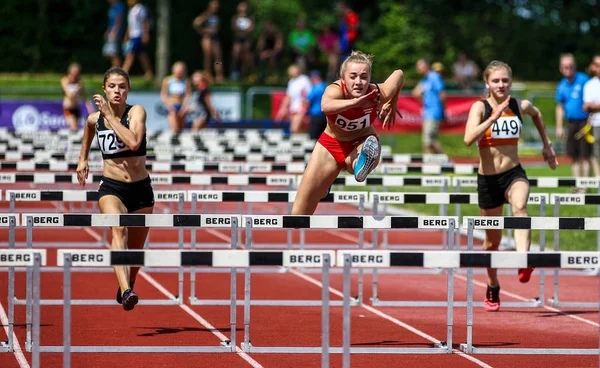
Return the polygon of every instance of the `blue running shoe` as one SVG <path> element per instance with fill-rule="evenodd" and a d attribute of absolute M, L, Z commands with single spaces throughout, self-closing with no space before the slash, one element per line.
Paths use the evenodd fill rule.
<path fill-rule="evenodd" d="M 379 155 L 379 144 L 377 138 L 372 135 L 367 137 L 362 146 L 361 151 L 357 159 L 354 169 L 354 174 L 356 182 L 362 182 L 366 180 L 367 176 L 375 165 Z"/>
<path fill-rule="evenodd" d="M 135 292 L 130 289 L 127 289 L 123 294 L 122 304 L 125 311 L 129 311 L 133 309 L 134 309 L 134 307 L 138 302 L 138 296 Z"/>

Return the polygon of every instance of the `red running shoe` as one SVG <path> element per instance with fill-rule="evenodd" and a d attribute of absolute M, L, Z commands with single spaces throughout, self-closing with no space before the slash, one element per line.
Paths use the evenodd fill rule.
<path fill-rule="evenodd" d="M 518 272 L 518 278 L 521 283 L 525 283 L 529 282 L 531 275 L 534 269 L 535 268 L 527 268 L 523 269 L 519 269 Z"/>
<path fill-rule="evenodd" d="M 486 295 L 484 302 L 484 310 L 494 312 L 499 310 L 500 308 L 500 302 L 499 295 L 500 287 L 499 285 L 495 287 L 490 287 L 488 284 L 487 288 Z"/>

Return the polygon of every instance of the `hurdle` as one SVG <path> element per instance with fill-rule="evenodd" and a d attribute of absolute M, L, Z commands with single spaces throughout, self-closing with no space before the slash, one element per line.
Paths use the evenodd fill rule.
<path fill-rule="evenodd" d="M 599 218 L 600 216 L 600 195 L 580 194 L 555 194 L 550 197 L 551 202 L 554 206 L 554 216 L 558 218 L 560 211 L 560 207 L 563 205 L 596 205 Z M 555 307 L 578 308 L 596 308 L 600 307 L 600 303 L 581 302 L 573 301 L 571 302 L 559 300 L 559 277 L 560 271 L 557 267 L 553 273 L 553 296 L 547 300 L 549 304 Z M 559 252 L 559 228 L 554 228 L 554 251 Z M 600 265 L 596 265 L 596 267 L 586 269 L 589 273 L 586 275 L 591 276 L 596 276 Z M 597 248 L 600 252 L 600 227 L 597 231 Z"/>
<path fill-rule="evenodd" d="M 554 354 L 569 355 L 600 355 L 600 349 L 524 348 L 480 348 L 473 345 L 473 306 L 477 303 L 473 303 L 473 267 L 500 268 L 524 268 L 528 267 L 541 268 L 565 268 L 569 269 L 578 268 L 595 268 L 599 265 L 600 252 L 491 252 L 491 257 L 477 256 L 470 265 L 466 265 L 467 269 L 467 341 L 460 344 L 460 350 L 470 354 L 535 354 L 550 355 Z M 542 230 L 600 230 L 600 218 L 552 217 L 521 217 L 465 216 L 462 222 L 467 228 L 471 245 L 474 229 L 519 229 Z M 504 254 L 506 259 L 494 261 L 494 254 Z M 591 260 L 587 263 L 580 261 L 586 258 Z M 594 303 L 594 307 L 598 308 L 600 304 Z M 502 305 L 511 306 L 503 301 Z"/>
<path fill-rule="evenodd" d="M 71 268 L 80 266 L 80 260 L 93 258 L 73 255 L 94 255 L 95 267 L 121 265 L 176 267 L 180 266 L 217 267 L 243 267 L 250 268 L 255 266 L 296 267 L 294 255 L 313 255 L 310 267 L 321 267 L 323 274 L 323 298 L 321 318 L 322 338 L 320 347 L 306 346 L 261 347 L 253 345 L 250 338 L 250 293 L 245 294 L 244 323 L 244 341 L 240 343 L 242 351 L 250 353 L 304 353 L 321 354 L 322 366 L 329 367 L 329 354 L 342 354 L 344 367 L 350 367 L 351 354 L 453 354 L 453 337 L 454 317 L 451 307 L 454 295 L 451 288 L 448 289 L 448 313 L 446 321 L 446 340 L 426 348 L 360 348 L 351 346 L 351 318 L 349 301 L 343 307 L 342 347 L 330 347 L 329 312 L 329 268 L 333 266 L 343 267 L 343 283 L 344 295 L 349 295 L 350 285 L 350 269 L 358 267 L 402 267 L 447 268 L 450 274 L 456 268 L 508 268 L 534 266 L 539 267 L 573 267 L 568 260 L 577 257 L 600 257 L 600 252 L 529 253 L 499 252 L 424 251 L 414 252 L 339 250 L 332 259 L 329 251 L 258 251 L 254 250 L 172 251 L 145 250 L 141 251 L 85 250 L 59 250 L 56 262 L 65 269 L 64 285 L 63 346 L 40 346 L 39 287 L 33 296 L 34 312 L 34 339 L 32 343 L 32 359 L 34 367 L 39 367 L 41 352 L 62 352 L 66 368 L 70 366 L 70 355 L 74 352 L 84 353 L 91 352 L 141 352 L 164 353 L 170 352 L 189 353 L 197 352 L 210 353 L 229 353 L 238 351 L 235 330 L 237 326 L 233 307 L 231 315 L 231 340 L 226 340 L 218 346 L 161 347 L 153 346 L 71 346 L 70 279 Z M 522 349 L 509 349 L 514 354 L 590 355 L 600 353 L 599 349 Z M 34 281 L 39 285 L 39 270 Z M 38 271 L 41 256 L 37 255 L 37 265 Z M 470 353 L 487 353 L 483 349 Z M 492 354 L 510 353 L 493 351 Z"/>
<path fill-rule="evenodd" d="M 300 259 L 295 254 L 310 255 L 317 260 L 302 265 L 306 267 L 321 267 L 324 276 L 328 274 L 329 268 L 335 261 L 335 257 L 329 252 L 312 251 L 304 252 L 299 251 L 265 252 L 256 251 L 252 252 L 239 250 L 235 251 L 225 250 L 206 251 L 156 250 L 142 250 L 138 251 L 128 250 L 121 251 L 107 250 L 65 250 L 58 250 L 57 263 L 64 268 L 64 285 L 63 338 L 64 344 L 60 346 L 40 346 L 39 337 L 32 342 L 36 352 L 63 352 L 65 367 L 69 366 L 71 352 L 140 352 L 163 353 L 175 352 L 182 353 L 224 353 L 237 351 L 236 333 L 237 327 L 237 318 L 235 305 L 231 304 L 230 315 L 230 338 L 217 346 L 184 346 L 170 347 L 148 346 L 127 347 L 121 346 L 71 346 L 71 305 L 70 294 L 71 268 L 81 266 L 89 267 L 91 263 L 95 267 L 122 265 L 132 266 L 177 267 L 199 266 L 208 267 L 224 267 L 234 269 L 238 267 L 265 266 L 278 266 L 293 267 L 297 266 L 295 259 Z M 298 348 L 292 347 L 272 348 L 277 352 L 303 352 L 318 353 L 326 350 L 328 342 L 325 338 L 322 347 Z M 245 309 L 244 324 L 244 346 L 249 346 L 249 310 Z M 323 313 L 323 326 L 329 326 L 329 314 Z M 326 306 L 330 294 L 324 293 L 324 306 Z M 232 301 L 236 296 L 234 287 L 231 292 Z M 81 262 L 82 259 L 94 259 L 95 261 Z M 39 293 L 33 304 L 39 303 Z M 35 325 L 39 327 L 40 321 L 38 317 Z M 325 276 L 324 283 L 329 279 Z M 308 351 L 296 351 L 304 349 Z"/>
<path fill-rule="evenodd" d="M 252 250 L 253 245 L 252 238 L 252 228 L 263 228 L 338 229 L 342 228 L 351 229 L 421 229 L 426 228 L 447 230 L 449 234 L 453 232 L 458 220 L 454 218 L 425 216 L 421 217 L 393 217 L 389 218 L 383 217 L 361 217 L 316 215 L 308 216 L 282 216 L 248 215 L 239 216 L 231 215 L 231 221 L 218 221 L 218 219 L 229 219 L 224 216 L 219 218 L 208 215 L 203 215 L 207 224 L 223 223 L 222 227 L 231 226 L 233 235 L 235 228 L 240 221 L 245 225 L 246 233 L 246 250 Z M 273 306 L 320 306 L 321 300 L 254 300 L 250 305 Z M 192 268 L 191 277 L 191 288 L 190 305 L 227 305 L 229 300 L 200 300 L 196 298 L 195 274 L 196 270 Z M 362 269 L 358 268 L 357 295 L 348 298 L 353 305 L 362 305 L 364 301 L 364 281 Z M 251 275 L 249 267 L 245 272 L 245 292 L 249 293 L 251 286 Z M 330 305 L 337 306 L 341 305 L 346 301 L 331 301 Z M 232 241 L 232 248 L 237 250 L 237 242 Z M 359 246 L 359 250 L 364 249 Z M 238 301 L 238 306 L 242 303 Z"/>
<path fill-rule="evenodd" d="M 53 216 L 52 214 L 34 215 L 22 214 L 22 220 L 26 225 L 26 242 L 28 251 L 33 249 L 33 227 L 61 225 L 60 220 L 61 216 Z M 184 298 L 184 289 L 183 285 L 184 279 L 184 271 L 182 267 L 178 271 L 178 292 L 175 298 L 163 299 L 147 299 L 140 302 L 141 305 L 182 305 Z M 70 301 L 74 305 L 116 305 L 116 301 L 112 299 L 74 299 Z M 44 299 L 39 301 L 41 305 L 62 305 L 63 301 L 60 299 Z M 68 226 L 85 226 L 85 220 L 82 221 L 87 215 L 81 214 L 82 217 L 74 217 L 74 223 Z M 183 251 L 183 228 L 179 227 L 179 249 Z M 13 297 L 15 305 L 23 305 L 28 303 L 28 297 L 24 300 Z M 28 280 L 27 284 L 26 295 L 30 296 L 31 294 L 29 279 L 31 277 L 30 270 L 27 270 L 27 276 Z M 49 272 L 58 272 L 62 271 L 62 267 L 49 267 L 42 270 Z M 96 270 L 88 269 L 82 269 L 82 272 L 97 272 Z M 111 226 L 119 226 L 109 221 L 104 227 Z M 149 268 L 149 272 L 166 271 Z M 112 270 L 107 270 L 104 272 L 112 272 Z M 12 246 L 14 249 L 14 237 Z M 80 225 L 76 223 L 81 220 Z M 28 323 L 31 321 L 28 317 Z"/>

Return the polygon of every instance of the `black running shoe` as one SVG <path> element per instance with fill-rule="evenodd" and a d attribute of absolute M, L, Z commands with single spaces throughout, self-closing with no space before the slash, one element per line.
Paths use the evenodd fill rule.
<path fill-rule="evenodd" d="M 122 295 L 120 287 L 119 286 L 117 292 L 116 296 L 116 300 L 118 304 L 122 304 Z M 135 282 L 136 281 L 132 282 L 131 281 L 130 286 L 131 290 L 133 290 Z"/>
<path fill-rule="evenodd" d="M 133 310 L 135 306 L 138 302 L 138 296 L 135 292 L 130 289 L 127 289 L 123 294 L 123 301 L 122 305 L 124 310 L 127 311 Z"/>
<path fill-rule="evenodd" d="M 484 309 L 487 311 L 498 311 L 500 308 L 500 302 L 499 295 L 500 287 L 499 285 L 495 287 L 490 287 L 488 284 L 486 293 L 486 297 L 484 301 Z"/>

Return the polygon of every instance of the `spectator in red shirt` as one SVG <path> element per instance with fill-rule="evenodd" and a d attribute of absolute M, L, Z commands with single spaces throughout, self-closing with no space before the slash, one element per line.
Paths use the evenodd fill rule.
<path fill-rule="evenodd" d="M 343 1 L 339 1 L 336 7 L 341 16 L 340 31 L 340 45 L 341 57 L 345 59 L 350 53 L 355 46 L 355 43 L 358 37 L 359 33 L 360 20 L 358 14 L 348 7 L 348 5 Z"/>

